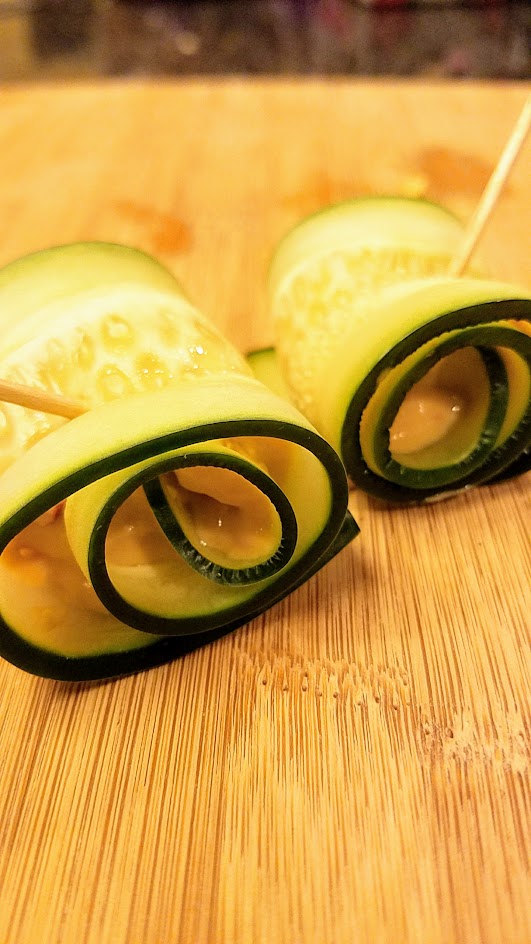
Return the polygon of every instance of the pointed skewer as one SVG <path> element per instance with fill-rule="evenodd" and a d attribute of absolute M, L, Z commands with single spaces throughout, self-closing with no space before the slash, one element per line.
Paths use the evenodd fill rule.
<path fill-rule="evenodd" d="M 512 168 L 524 144 L 531 127 L 531 93 L 526 101 L 496 166 L 484 190 L 479 202 L 466 230 L 463 241 L 452 261 L 449 268 L 448 274 L 454 277 L 461 276 L 475 248 L 505 184 Z"/>
<path fill-rule="evenodd" d="M 0 379 L 0 400 L 25 407 L 31 409 L 72 419 L 86 412 L 86 408 L 78 402 L 74 400 L 29 386 L 11 383 Z"/>

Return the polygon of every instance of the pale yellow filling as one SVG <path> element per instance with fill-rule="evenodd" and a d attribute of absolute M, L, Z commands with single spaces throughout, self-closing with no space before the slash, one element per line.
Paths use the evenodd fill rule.
<path fill-rule="evenodd" d="M 458 350 L 441 359 L 408 391 L 402 402 L 389 431 L 391 453 L 402 456 L 410 456 L 430 447 L 450 441 L 459 424 L 467 424 L 477 407 L 476 401 L 483 395 L 478 370 L 482 370 L 477 353 L 473 349 L 467 348 Z"/>
<path fill-rule="evenodd" d="M 106 541 L 106 557 L 109 564 L 133 567 L 148 563 L 155 563 L 165 559 L 171 551 L 168 541 L 154 519 L 153 514 L 142 489 L 139 489 L 123 503 L 114 516 L 108 531 Z"/>
<path fill-rule="evenodd" d="M 280 539 L 280 526 L 278 515 L 269 499 L 254 485 L 230 469 L 199 467 L 179 470 L 169 483 L 170 491 L 174 490 L 185 512 L 187 534 L 193 545 L 210 559 L 216 559 L 217 563 L 229 565 L 246 559 L 248 566 L 271 556 L 278 546 Z"/>
<path fill-rule="evenodd" d="M 390 430 L 390 451 L 402 454 L 409 454 L 417 452 L 443 439 L 459 420 L 463 405 L 462 399 L 454 392 L 419 383 L 408 392 L 401 405 Z"/>

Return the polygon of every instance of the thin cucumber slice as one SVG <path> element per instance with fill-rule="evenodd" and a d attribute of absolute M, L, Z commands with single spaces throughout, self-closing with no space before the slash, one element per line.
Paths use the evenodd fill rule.
<path fill-rule="evenodd" d="M 294 402 L 341 454 L 351 481 L 374 496 L 398 503 L 419 502 L 527 468 L 526 456 L 531 440 L 531 295 L 523 288 L 478 277 L 451 279 L 444 274 L 460 234 L 459 224 L 442 208 L 420 201 L 375 197 L 334 207 L 304 221 L 280 243 L 271 266 L 269 288 L 277 336 L 275 369 L 272 352 L 258 352 L 248 360 L 256 375 L 267 381 L 279 370 Z"/>

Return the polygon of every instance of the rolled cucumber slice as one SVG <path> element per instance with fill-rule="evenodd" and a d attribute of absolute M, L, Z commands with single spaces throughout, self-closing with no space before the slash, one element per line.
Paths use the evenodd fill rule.
<path fill-rule="evenodd" d="M 376 197 L 334 206 L 302 222 L 278 244 L 269 275 L 269 291 L 276 333 L 276 352 L 252 356 L 251 365 L 267 383 L 278 373 L 297 406 L 341 454 L 352 483 L 377 497 L 400 503 L 419 502 L 528 469 L 531 437 L 531 294 L 523 288 L 491 280 L 472 272 L 457 280 L 444 275 L 460 238 L 461 226 L 444 208 L 423 201 Z"/>
<path fill-rule="evenodd" d="M 40 377 L 59 347 L 63 361 L 54 361 L 54 390 L 70 395 L 79 382 L 75 353 L 81 335 L 100 371 L 84 373 L 86 414 L 54 427 L 43 416 L 40 435 L 28 441 L 28 411 L 13 406 L 0 448 L 6 467 L 0 478 L 0 654 L 34 675 L 73 680 L 111 677 L 161 664 L 256 617 L 296 588 L 347 544 L 359 530 L 347 510 L 348 488 L 343 466 L 335 451 L 296 409 L 254 379 L 242 358 L 183 296 L 179 284 L 154 261 L 125 247 L 88 244 L 50 251 L 18 262 L 0 273 L 0 306 L 5 313 L 4 299 L 15 307 L 15 325 L 4 315 L 9 342 L 0 347 L 0 370 L 25 365 L 28 376 Z M 130 384 L 125 395 L 104 398 L 98 386 L 102 368 L 119 370 Z M 137 365 L 158 364 L 159 374 L 144 375 Z"/>

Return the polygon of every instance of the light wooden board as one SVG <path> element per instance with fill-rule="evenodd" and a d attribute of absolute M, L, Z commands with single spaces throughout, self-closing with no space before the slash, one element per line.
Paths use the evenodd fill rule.
<path fill-rule="evenodd" d="M 526 870 L 530 589 L 529 482 L 522 479 L 429 507 L 405 510 L 382 508 L 355 493 L 351 501 L 363 535 L 322 573 L 270 613 L 229 637 L 166 667 L 106 684 L 65 684 L 30 677 L 4 663 L 0 667 L 0 943 L 7 944 L 524 944 L 531 940 L 530 885 Z M 243 348 L 270 340 L 263 289 L 265 268 L 274 243 L 298 217 L 330 201 L 372 191 L 424 193 L 469 216 L 527 93 L 523 86 L 233 81 L 0 89 L 0 262 L 45 245 L 89 237 L 130 242 L 157 254 L 179 274 L 193 299 Z M 529 283 L 531 197 L 528 148 L 516 168 L 481 248 L 493 272 L 502 278 Z"/>

